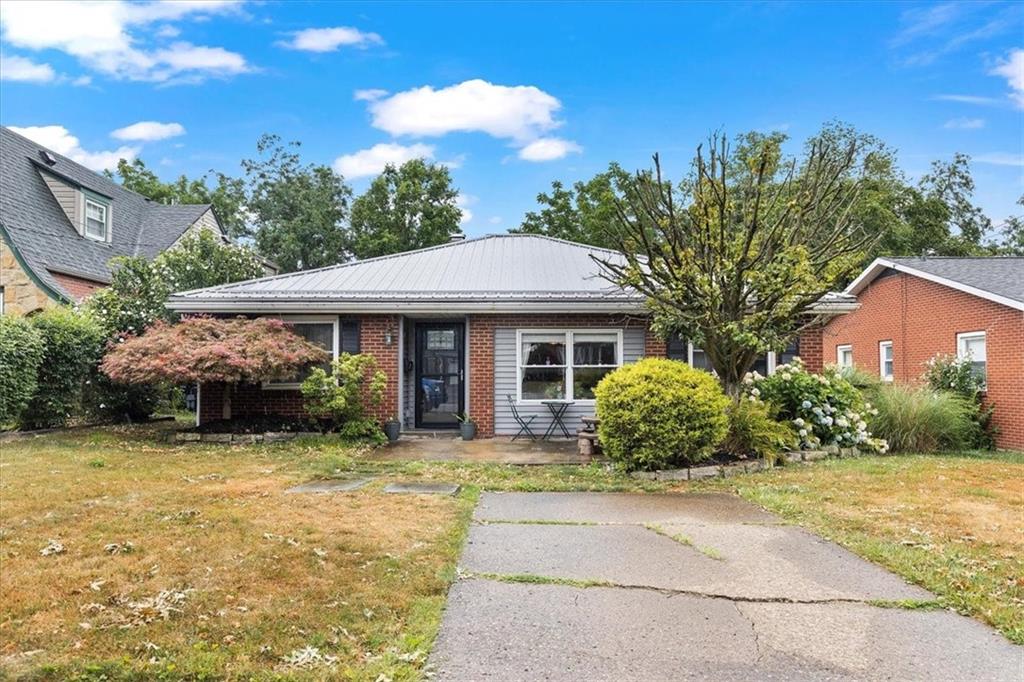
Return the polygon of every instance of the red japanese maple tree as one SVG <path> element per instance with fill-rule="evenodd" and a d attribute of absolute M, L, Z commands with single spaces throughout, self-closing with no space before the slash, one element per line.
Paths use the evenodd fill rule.
<path fill-rule="evenodd" d="M 166 381 L 178 383 L 209 382 L 223 382 L 233 386 L 240 382 L 255 382 L 286 379 L 304 366 L 329 360 L 329 353 L 296 335 L 282 320 L 237 318 L 223 319 L 196 315 L 173 325 L 160 321 L 149 327 L 141 336 L 129 338 L 111 347 L 101 363 L 101 370 L 115 381 L 128 384 L 145 384 Z M 224 391 L 224 418 L 230 418 L 230 391 Z"/>

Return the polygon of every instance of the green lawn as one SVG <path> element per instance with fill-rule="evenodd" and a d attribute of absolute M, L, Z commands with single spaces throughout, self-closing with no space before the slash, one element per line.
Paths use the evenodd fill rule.
<path fill-rule="evenodd" d="M 1022 536 L 1024 463 L 1021 458 L 901 457 L 835 461 L 696 485 L 641 482 L 601 467 L 524 467 L 482 464 L 370 462 L 362 450 L 319 439 L 267 446 L 173 446 L 156 439 L 157 427 L 88 430 L 3 443 L 0 451 L 0 676 L 33 679 L 86 679 L 189 678 L 406 680 L 421 678 L 472 509 L 480 490 L 588 490 L 645 491 L 729 489 L 823 534 L 935 591 L 950 605 L 993 624 L 1015 641 L 1022 641 Z M 284 495 L 283 490 L 310 477 L 375 475 L 372 485 L 348 495 Z M 464 484 L 456 498 L 384 495 L 380 488 L 395 480 L 444 480 Z"/>

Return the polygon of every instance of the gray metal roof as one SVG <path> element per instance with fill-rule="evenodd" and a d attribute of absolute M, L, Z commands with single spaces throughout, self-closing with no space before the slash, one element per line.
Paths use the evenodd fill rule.
<path fill-rule="evenodd" d="M 621 259 L 618 253 L 544 236 L 519 234 L 503 234 L 451 242 L 437 246 L 313 270 L 297 272 L 182 293 L 172 298 L 172 303 L 192 301 L 316 301 L 471 302 L 551 302 L 614 301 L 634 303 L 642 300 L 641 296 L 621 290 L 599 276 L 600 269 L 590 255 L 608 259 Z"/>
<path fill-rule="evenodd" d="M 105 283 L 110 279 L 109 259 L 118 256 L 143 256 L 151 258 L 173 244 L 210 206 L 206 204 L 169 206 L 155 203 L 138 194 L 125 189 L 115 182 L 4 127 L 0 127 L 0 225 L 27 266 L 42 283 L 58 294 L 70 299 L 69 295 L 52 276 L 50 271 L 67 272 Z M 53 195 L 40 175 L 40 168 L 67 182 L 111 199 L 111 243 L 103 243 L 81 237 L 61 209 Z M 45 149 L 58 160 L 51 168 L 43 164 L 40 153 Z"/>
<path fill-rule="evenodd" d="M 877 259 L 847 288 L 847 293 L 857 295 L 876 277 L 887 269 L 894 269 L 919 276 L 992 300 L 1024 310 L 1024 257 L 927 257 L 923 258 L 895 257 Z"/>
<path fill-rule="evenodd" d="M 182 311 L 238 310 L 304 312 L 315 310 L 452 310 L 547 310 L 565 312 L 612 311 L 644 311 L 644 296 L 625 290 L 603 279 L 593 257 L 620 262 L 625 258 L 620 253 L 545 236 L 525 234 L 504 234 L 451 242 L 439 246 L 323 268 L 179 293 L 171 298 L 170 307 Z M 855 305 L 854 297 L 843 294 L 829 294 L 822 300 L 823 308 Z"/>

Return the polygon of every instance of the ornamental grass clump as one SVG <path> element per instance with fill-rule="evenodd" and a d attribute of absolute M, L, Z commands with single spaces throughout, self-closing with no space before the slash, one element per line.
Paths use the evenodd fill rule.
<path fill-rule="evenodd" d="M 980 427 L 972 418 L 975 413 L 975 406 L 967 399 L 948 391 L 936 391 L 926 386 L 888 385 L 879 390 L 876 397 L 877 416 L 873 418 L 872 425 L 876 433 L 885 438 L 894 452 L 930 452 L 940 450 L 960 450 L 973 447 L 977 440 Z"/>
<path fill-rule="evenodd" d="M 820 374 L 809 373 L 798 358 L 790 363 L 777 366 L 775 374 L 765 377 L 753 372 L 744 379 L 744 396 L 751 401 L 766 401 L 776 409 L 779 419 L 791 423 L 796 430 L 803 448 L 816 448 L 826 446 L 855 447 L 861 450 L 884 453 L 889 449 L 884 440 L 873 438 L 868 426 L 868 419 L 877 412 L 864 398 L 861 393 L 834 368 L 828 367 Z"/>
<path fill-rule="evenodd" d="M 709 458 L 728 433 L 727 409 L 730 403 L 716 379 L 711 375 L 673 360 L 649 358 L 620 368 L 605 376 L 595 388 L 597 415 L 599 419 L 599 437 L 605 452 L 611 459 L 627 470 L 654 470 L 694 464 Z"/>
<path fill-rule="evenodd" d="M 993 404 L 985 403 L 986 376 L 975 368 L 973 358 L 969 357 L 960 358 L 950 354 L 937 354 L 925 363 L 926 368 L 922 378 L 932 390 L 948 392 L 963 398 L 972 407 L 971 416 L 972 420 L 977 426 L 971 446 L 990 449 L 995 447 L 995 437 L 998 431 L 992 423 L 992 418 L 995 408 Z"/>

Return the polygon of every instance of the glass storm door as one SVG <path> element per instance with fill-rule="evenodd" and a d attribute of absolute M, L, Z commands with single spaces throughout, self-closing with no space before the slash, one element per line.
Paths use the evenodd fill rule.
<path fill-rule="evenodd" d="M 417 428 L 455 428 L 459 425 L 456 416 L 464 411 L 464 336 L 462 323 L 422 323 L 416 325 L 416 362 L 415 383 L 417 390 L 415 424 Z"/>

